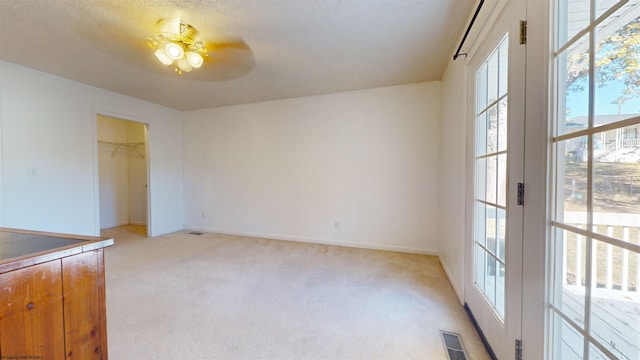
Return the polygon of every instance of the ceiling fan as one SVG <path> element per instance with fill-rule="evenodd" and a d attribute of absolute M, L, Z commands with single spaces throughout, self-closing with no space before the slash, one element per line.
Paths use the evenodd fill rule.
<path fill-rule="evenodd" d="M 178 19 L 160 19 L 157 23 L 159 30 L 156 34 L 148 38 L 148 46 L 154 50 L 154 54 L 159 61 L 163 64 L 169 66 L 175 65 L 174 71 L 181 75 L 185 72 L 190 72 L 195 68 L 200 68 L 204 62 L 204 58 L 208 56 L 208 50 L 204 41 L 197 38 L 197 32 L 194 27 Z"/>
<path fill-rule="evenodd" d="M 225 67 L 243 65 L 252 54 L 251 50 L 247 44 L 240 39 L 230 39 L 223 42 L 211 40 L 206 41 L 199 37 L 196 28 L 178 18 L 167 18 L 158 20 L 156 33 L 148 38 L 147 44 L 153 51 L 158 61 L 163 64 L 174 68 L 175 72 L 180 75 L 202 67 L 207 61 L 207 66 L 214 67 L 227 66 Z M 224 58 L 235 54 L 234 61 L 225 63 Z M 251 61 L 251 68 L 254 62 Z M 220 71 L 225 69 L 216 69 Z"/>
<path fill-rule="evenodd" d="M 249 73 L 255 65 L 254 55 L 248 44 L 240 37 L 217 34 L 201 34 L 196 28 L 179 17 L 171 18 L 161 18 L 154 23 L 143 23 L 119 16 L 113 16 L 101 27 L 96 26 L 95 30 L 83 35 L 104 52 L 126 63 L 152 71 L 184 80 L 203 81 L 219 81 L 239 78 Z"/>

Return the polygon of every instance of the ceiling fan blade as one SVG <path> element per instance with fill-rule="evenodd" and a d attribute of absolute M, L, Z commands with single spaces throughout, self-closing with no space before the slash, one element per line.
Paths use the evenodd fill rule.
<path fill-rule="evenodd" d="M 205 42 L 207 45 L 207 50 L 211 52 L 219 51 L 220 49 L 224 49 L 228 48 L 240 50 L 251 51 L 251 49 L 248 44 L 241 39 L 236 38 L 234 39 L 223 40 L 215 41 L 209 41 Z"/>
<path fill-rule="evenodd" d="M 239 78 L 249 73 L 255 65 L 255 60 L 253 52 L 249 46 L 240 39 L 235 41 L 207 43 L 208 56 L 206 56 L 204 63 L 201 68 L 189 75 L 190 80 L 203 81 L 217 81 L 234 79 Z"/>
<path fill-rule="evenodd" d="M 255 60 L 253 52 L 247 43 L 239 37 L 216 36 L 210 41 L 204 40 L 208 52 L 201 67 L 190 72 L 184 72 L 180 75 L 175 72 L 175 65 L 162 65 L 154 55 L 154 49 L 149 47 L 149 39 L 160 31 L 175 27 L 162 19 L 154 21 L 146 21 L 141 23 L 117 14 L 113 14 L 94 26 L 92 31 L 84 32 L 82 36 L 91 43 L 104 54 L 120 61 L 137 67 L 143 70 L 191 81 L 219 81 L 239 78 L 249 73 L 255 65 Z M 199 35 L 195 39 L 202 39 Z M 192 32 L 195 36 L 195 27 Z"/>

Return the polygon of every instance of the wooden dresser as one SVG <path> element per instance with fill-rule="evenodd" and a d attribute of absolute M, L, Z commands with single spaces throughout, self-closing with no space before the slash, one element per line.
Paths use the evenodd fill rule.
<path fill-rule="evenodd" d="M 65 359 L 107 359 L 107 340 L 103 248 L 113 245 L 113 239 L 48 233 L 0 228 L 0 359 L 44 359 L 48 360 Z"/>

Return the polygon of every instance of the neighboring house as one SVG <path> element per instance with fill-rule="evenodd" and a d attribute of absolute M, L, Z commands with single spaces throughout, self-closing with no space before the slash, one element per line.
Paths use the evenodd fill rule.
<path fill-rule="evenodd" d="M 594 136 L 594 153 L 596 161 L 609 162 L 636 162 L 640 161 L 640 125 L 636 124 L 627 127 L 604 131 Z M 565 150 L 571 161 L 586 161 L 587 139 L 586 137 L 577 138 L 570 142 Z M 594 126 L 601 126 L 615 122 L 640 117 L 640 114 L 618 114 L 614 115 L 599 115 L 594 118 Z M 566 126 L 566 132 L 568 133 L 582 130 L 587 128 L 588 119 L 587 115 L 568 119 Z"/>

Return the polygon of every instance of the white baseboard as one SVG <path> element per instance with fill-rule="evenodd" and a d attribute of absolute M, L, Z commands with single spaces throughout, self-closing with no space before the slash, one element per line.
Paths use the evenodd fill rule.
<path fill-rule="evenodd" d="M 148 235 L 151 239 L 152 238 L 169 234 L 181 232 L 185 230 L 184 228 L 168 229 L 167 231 L 166 229 L 161 232 L 156 233 L 154 230 L 153 226 L 149 227 L 148 228 Z"/>
<path fill-rule="evenodd" d="M 251 233 L 247 232 L 202 227 L 190 226 L 185 226 L 185 231 L 193 231 L 214 233 L 230 235 L 253 237 L 276 240 L 281 240 L 328 245 L 377 250 L 389 251 L 424 255 L 439 256 L 439 252 L 437 250 L 427 249 L 422 249 L 398 246 L 360 243 L 346 242 L 339 242 L 327 239 L 323 239 L 272 234 Z"/>
<path fill-rule="evenodd" d="M 438 256 L 439 260 L 439 261 L 453 288 L 458 298 L 459 302 L 463 305 L 464 305 L 464 293 L 457 283 L 454 277 L 453 277 L 446 264 L 443 260 L 441 256 Z"/>
<path fill-rule="evenodd" d="M 146 222 L 139 222 L 131 221 L 130 220 L 129 225 L 147 225 Z"/>

